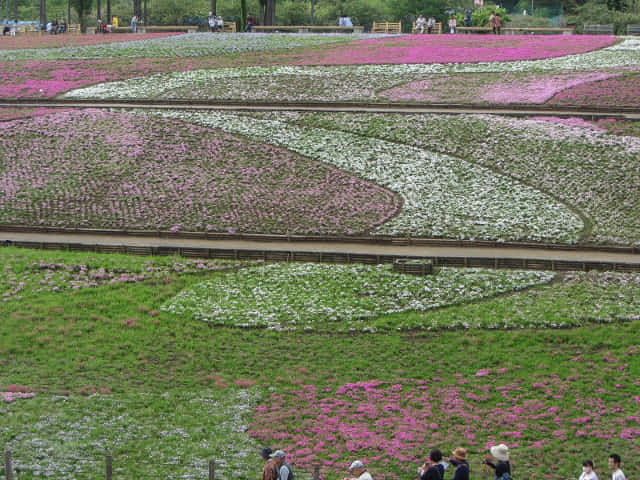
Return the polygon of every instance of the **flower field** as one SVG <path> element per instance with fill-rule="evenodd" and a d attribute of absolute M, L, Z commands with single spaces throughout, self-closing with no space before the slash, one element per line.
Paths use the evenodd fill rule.
<path fill-rule="evenodd" d="M 383 222 L 396 213 L 399 205 L 393 193 L 347 173 L 274 147 L 215 132 L 209 129 L 162 119 L 150 122 L 139 116 L 111 114 L 98 111 L 81 111 L 48 115 L 1 125 L 0 151 L 5 159 L 0 197 L 1 220 L 5 223 L 37 225 L 99 227 L 126 229 L 198 230 L 203 231 L 285 233 L 362 233 Z"/>
<path fill-rule="evenodd" d="M 627 476 L 640 473 L 632 459 L 637 453 L 640 431 L 637 342 L 640 313 L 640 280 L 636 274 L 598 273 L 561 275 L 551 283 L 423 312 L 382 314 L 369 325 L 386 333 L 336 333 L 333 327 L 349 325 L 347 320 L 333 320 L 332 331 L 279 331 L 212 327 L 162 309 L 182 291 L 199 288 L 204 282 L 220 282 L 227 274 L 208 262 L 185 263 L 176 259 L 131 259 L 100 254 L 31 251 L 3 248 L 0 264 L 2 280 L 19 277 L 25 284 L 21 297 L 2 304 L 6 316 L 0 324 L 0 391 L 22 392 L 25 398 L 1 404 L 0 440 L 11 447 L 22 478 L 37 478 L 55 473 L 61 478 L 94 478 L 103 468 L 104 454 L 113 453 L 116 474 L 141 477 L 202 478 L 209 458 L 215 458 L 219 478 L 252 478 L 259 473 L 258 445 L 267 444 L 286 450 L 299 476 L 308 479 L 313 465 L 320 465 L 324 478 L 338 478 L 352 458 L 364 458 L 376 478 L 405 478 L 433 444 L 447 451 L 460 444 L 470 447 L 474 477 L 490 479 L 479 463 L 490 444 L 505 441 L 513 450 L 514 468 L 523 475 L 545 476 L 552 467 L 556 478 L 573 478 L 576 460 L 588 454 L 603 464 L 602 446 L 622 452 Z M 127 284 L 109 281 L 78 288 L 43 288 L 40 279 L 48 276 L 52 265 L 87 266 L 90 272 L 122 270 L 154 273 Z M 461 273 L 471 294 L 489 278 L 521 276 L 516 272 Z M 277 275 L 256 286 L 256 275 L 237 276 L 236 289 L 272 289 Z M 272 295 L 270 301 L 282 310 L 304 308 L 295 296 Z M 369 290 L 384 294 L 389 277 L 368 275 Z M 319 275 L 301 264 L 296 277 L 301 284 Z M 531 321 L 545 327 L 574 325 L 573 329 L 549 330 L 522 329 Z M 266 302 L 253 305 L 254 315 L 270 312 L 271 306 Z M 334 266 L 334 277 L 340 279 L 342 267 Z M 415 330 L 420 321 L 432 330 Z M 61 277 L 54 279 L 60 286 L 70 281 Z"/>
<path fill-rule="evenodd" d="M 55 48 L 63 48 L 96 45 L 155 39 L 176 35 L 176 33 L 139 33 L 133 34 L 129 33 L 123 34 L 114 33 L 109 35 L 75 35 L 71 34 L 63 35 L 32 35 L 2 36 L 0 39 L 0 50 L 15 50 Z"/>
<path fill-rule="evenodd" d="M 608 478 L 607 454 L 620 453 L 627 479 L 640 476 L 640 274 L 612 272 L 546 272 L 441 268 L 424 277 L 399 274 L 387 265 L 278 264 L 21 249 L 0 247 L 0 444 L 12 450 L 18 480 L 49 478 L 88 480 L 103 476 L 105 454 L 113 455 L 115 478 L 206 479 L 208 462 L 215 459 L 216 479 L 258 479 L 262 465 L 257 453 L 262 445 L 285 450 L 299 480 L 309 480 L 316 465 L 325 480 L 343 478 L 352 460 L 363 460 L 376 480 L 410 479 L 432 446 L 447 454 L 457 446 L 468 447 L 473 480 L 491 480 L 495 476 L 481 463 L 492 444 L 509 444 L 515 480 L 568 480 L 577 478 L 583 458 L 594 458 L 599 478 Z M 40 226 L 243 233 L 365 235 L 640 246 L 640 127 L 635 121 L 543 117 L 526 119 L 481 115 L 423 115 L 278 112 L 247 112 L 59 108 L 0 108 L 0 222 Z M 190 35 L 75 37 L 67 44 L 50 36 L 0 40 L 0 97 L 137 98 L 216 100 L 537 103 L 636 107 L 640 41 L 631 37 L 434 35 L 430 36 L 194 34 Z"/>

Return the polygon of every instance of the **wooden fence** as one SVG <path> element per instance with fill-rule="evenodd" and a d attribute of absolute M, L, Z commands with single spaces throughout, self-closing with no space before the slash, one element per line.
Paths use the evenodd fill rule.
<path fill-rule="evenodd" d="M 14 476 L 12 454 L 11 450 L 5 450 L 5 480 L 16 480 Z M 105 457 L 105 480 L 113 480 L 113 458 L 110 454 Z M 210 460 L 208 466 L 208 480 L 215 480 L 215 460 Z M 320 470 L 318 466 L 313 469 L 312 480 L 320 480 Z"/>

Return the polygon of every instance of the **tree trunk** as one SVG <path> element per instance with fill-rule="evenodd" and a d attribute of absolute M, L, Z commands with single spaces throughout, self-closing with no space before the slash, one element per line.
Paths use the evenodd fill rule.
<path fill-rule="evenodd" d="M 261 25 L 265 25 L 266 13 L 266 0 L 260 0 L 259 5 L 259 24 Z"/>
<path fill-rule="evenodd" d="M 101 4 L 100 0 L 96 0 L 96 12 L 97 18 L 98 20 L 102 20 L 101 15 Z M 108 22 L 108 21 L 104 23 L 107 24 Z"/>
<path fill-rule="evenodd" d="M 216 0 L 211 0 L 210 11 L 211 11 L 213 15 L 217 15 L 217 4 Z"/>
<path fill-rule="evenodd" d="M 240 5 L 241 3 L 241 10 L 240 27 L 240 31 L 242 32 L 246 31 L 246 25 L 247 11 L 246 0 L 241 0 Z"/>
<path fill-rule="evenodd" d="M 313 26 L 314 24 L 315 4 L 316 6 L 317 1 L 313 0 L 311 0 L 310 3 L 311 7 L 310 12 L 310 25 Z"/>
<path fill-rule="evenodd" d="M 275 21 L 276 15 L 276 0 L 267 0 L 266 4 L 265 19 L 264 25 L 276 25 Z"/>
<path fill-rule="evenodd" d="M 14 20 L 16 23 L 16 28 L 17 30 L 18 14 L 18 0 L 14 0 L 14 5 L 13 3 L 14 9 Z"/>
<path fill-rule="evenodd" d="M 111 0 L 107 0 L 107 22 L 108 24 L 112 24 L 113 22 L 112 23 L 113 18 L 112 17 L 111 4 Z"/>
<path fill-rule="evenodd" d="M 147 26 L 148 18 L 148 4 L 147 0 L 143 0 L 143 25 L 146 26 Z"/>
<path fill-rule="evenodd" d="M 47 21 L 46 14 L 46 0 L 40 0 L 40 25 L 46 25 Z"/>

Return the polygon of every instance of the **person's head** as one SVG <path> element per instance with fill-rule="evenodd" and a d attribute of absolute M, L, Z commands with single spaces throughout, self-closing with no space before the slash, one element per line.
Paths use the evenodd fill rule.
<path fill-rule="evenodd" d="M 425 15 L 421 14 L 420 13 L 419 18 L 424 18 L 424 16 Z"/>
<path fill-rule="evenodd" d="M 356 477 L 359 477 L 366 470 L 363 463 L 359 460 L 356 460 L 350 465 L 349 470 L 350 474 L 351 474 Z"/>
<path fill-rule="evenodd" d="M 440 450 L 435 448 L 430 451 L 429 455 L 429 459 L 432 464 L 436 464 L 440 462 L 442 459 L 442 454 Z"/>
<path fill-rule="evenodd" d="M 275 462 L 278 466 L 282 464 L 284 462 L 285 458 L 285 453 L 281 450 L 277 450 L 277 451 L 271 454 L 269 458 L 273 458 Z"/>
<path fill-rule="evenodd" d="M 620 467 L 621 463 L 621 458 L 618 454 L 614 453 L 611 453 L 613 454 L 609 455 L 608 462 L 609 467 L 612 471 L 616 471 Z"/>
<path fill-rule="evenodd" d="M 467 451 L 465 448 L 459 447 L 452 451 L 452 458 L 461 463 L 462 462 L 466 462 L 467 458 Z"/>
<path fill-rule="evenodd" d="M 509 447 L 504 444 L 500 444 L 490 448 L 491 453 L 497 460 L 502 461 L 509 461 Z"/>
<path fill-rule="evenodd" d="M 261 456 L 265 461 L 269 459 L 271 454 L 272 454 L 272 449 L 269 447 L 263 447 L 261 450 L 260 454 Z"/>
<path fill-rule="evenodd" d="M 591 473 L 592 472 L 594 468 L 594 464 L 592 460 L 588 459 L 584 459 L 582 463 L 583 472 L 587 473 Z"/>

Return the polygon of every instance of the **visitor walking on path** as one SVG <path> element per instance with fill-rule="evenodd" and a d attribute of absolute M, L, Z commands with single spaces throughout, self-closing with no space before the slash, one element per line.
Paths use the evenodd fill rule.
<path fill-rule="evenodd" d="M 450 462 L 456 469 L 452 480 L 469 480 L 470 474 L 470 470 L 469 465 L 467 461 L 467 450 L 459 447 L 454 450 L 451 457 Z"/>
<path fill-rule="evenodd" d="M 137 15 L 133 15 L 133 16 L 130 23 L 131 25 L 131 31 L 132 33 L 136 33 L 137 29 L 138 18 Z"/>
<path fill-rule="evenodd" d="M 623 472 L 620 467 L 621 465 L 621 459 L 619 455 L 613 452 L 609 457 L 608 462 L 609 467 L 612 472 L 612 480 L 627 480 Z"/>
<path fill-rule="evenodd" d="M 271 458 L 272 450 L 270 447 L 264 447 L 261 451 L 261 456 L 264 461 L 262 479 L 265 480 L 277 480 L 278 475 L 276 463 L 275 459 Z"/>
<path fill-rule="evenodd" d="M 372 477 L 364 465 L 361 460 L 356 460 L 350 465 L 349 470 L 351 477 L 346 477 L 342 480 L 372 480 Z"/>
<path fill-rule="evenodd" d="M 499 14 L 497 13 L 494 18 L 494 33 L 498 35 L 500 35 L 501 31 L 501 18 Z"/>
<path fill-rule="evenodd" d="M 495 13 L 493 10 L 490 14 L 489 19 L 489 27 L 492 31 L 492 33 L 496 34 L 495 23 Z"/>
<path fill-rule="evenodd" d="M 582 462 L 583 467 L 582 468 L 582 473 L 578 480 L 599 480 L 594 470 L 594 465 L 593 460 L 587 459 Z"/>
<path fill-rule="evenodd" d="M 440 450 L 436 449 L 432 449 L 429 454 L 429 458 L 425 462 L 422 467 L 419 468 L 418 473 L 420 476 L 420 480 L 443 480 L 445 468 L 441 462 L 442 460 L 442 454 Z"/>
<path fill-rule="evenodd" d="M 456 19 L 454 15 L 451 15 L 450 19 L 449 20 L 449 29 L 451 34 L 455 34 L 456 32 Z"/>
<path fill-rule="evenodd" d="M 485 460 L 483 463 L 492 468 L 495 472 L 495 480 L 509 480 L 511 477 L 511 471 L 509 459 L 509 451 L 508 446 L 504 444 L 502 444 L 491 447 L 490 451 L 493 457 L 497 460 L 497 464 L 494 465 L 490 460 Z"/>

